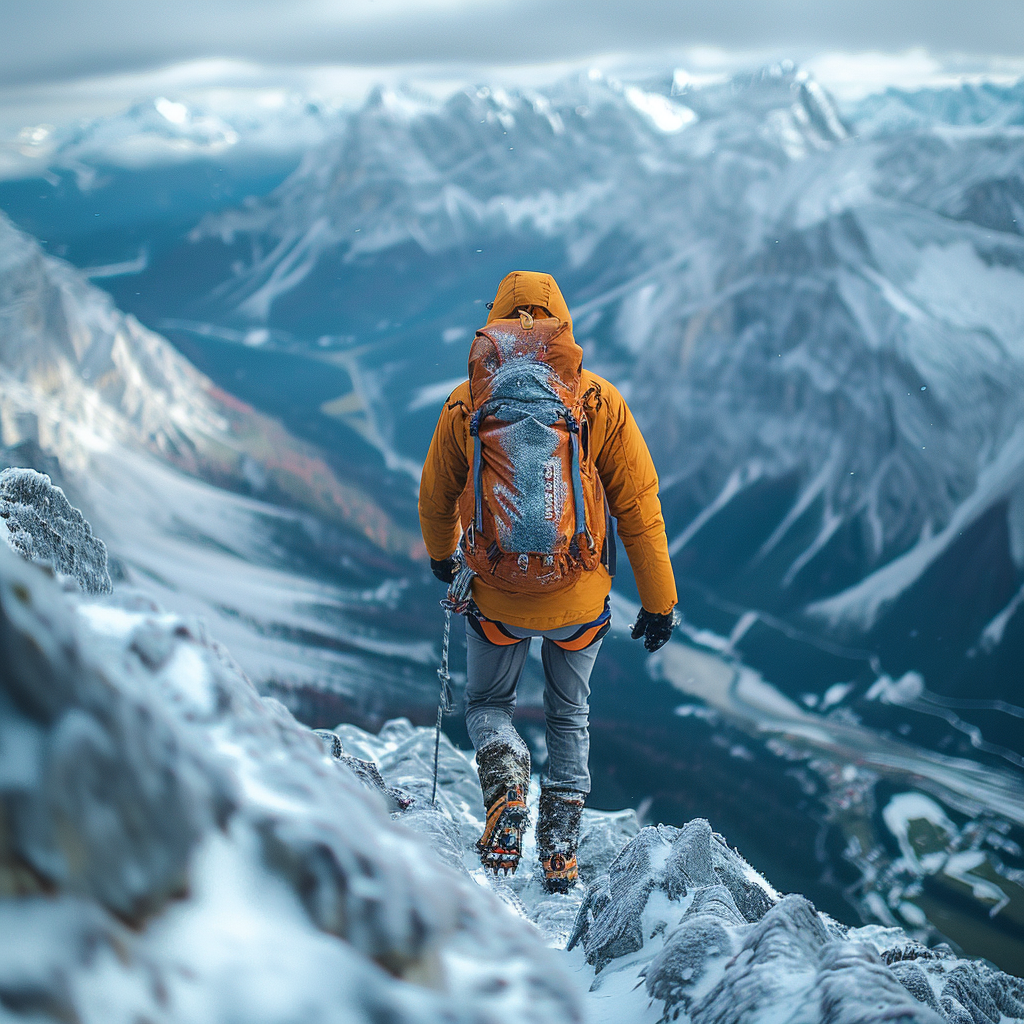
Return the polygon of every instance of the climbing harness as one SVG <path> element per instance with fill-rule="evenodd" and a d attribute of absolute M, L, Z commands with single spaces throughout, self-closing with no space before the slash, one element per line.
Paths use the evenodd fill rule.
<path fill-rule="evenodd" d="M 463 562 L 456 561 L 457 568 L 446 597 L 440 603 L 445 612 L 442 646 L 441 664 L 437 671 L 440 683 L 440 693 L 436 720 L 433 783 L 431 806 L 436 808 L 436 797 L 439 767 L 439 751 L 442 721 L 443 715 L 451 713 L 454 709 L 454 700 L 448 665 L 449 661 L 450 629 L 452 613 L 464 614 L 469 608 L 472 578 L 477 574 Z"/>

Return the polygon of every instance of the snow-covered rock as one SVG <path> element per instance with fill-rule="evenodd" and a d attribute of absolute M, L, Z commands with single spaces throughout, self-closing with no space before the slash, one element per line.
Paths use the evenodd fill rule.
<path fill-rule="evenodd" d="M 21 468 L 0 470 L 0 519 L 5 530 L 4 537 L 10 546 L 31 561 L 50 566 L 60 576 L 68 578 L 88 593 L 108 593 L 112 590 L 105 544 L 92 534 L 91 526 L 79 510 L 72 506 L 61 489 L 52 485 L 49 477 L 34 470 Z"/>
<path fill-rule="evenodd" d="M 585 1011 L 594 1021 L 651 1020 L 649 1006 L 657 1005 L 662 1020 L 770 1022 L 781 1018 L 817 1022 L 867 1022 L 882 1019 L 921 1024 L 1000 1024 L 1024 1019 L 1024 981 L 953 953 L 947 945 L 929 949 L 896 927 L 849 927 L 820 912 L 802 895 L 781 895 L 703 820 L 696 819 L 679 828 L 660 825 L 638 829 L 633 815 L 585 811 L 581 847 L 600 847 L 602 853 L 581 868 L 582 883 L 565 896 L 544 896 L 537 883 L 534 846 L 528 836 L 523 864 L 508 882 L 483 876 L 473 844 L 483 827 L 479 786 L 470 759 L 442 739 L 438 808 L 417 804 L 400 819 L 425 833 L 441 856 L 461 859 L 467 872 L 496 890 L 511 912 L 534 922 L 556 950 L 567 946 L 569 957 L 552 957 L 573 969 L 590 988 Z M 377 763 L 383 775 L 419 789 L 429 801 L 433 732 L 396 719 L 374 736 L 345 724 L 324 735 L 341 738 L 341 747 Z"/>
<path fill-rule="evenodd" d="M 1024 982 L 981 963 L 959 958 L 945 946 L 933 951 L 909 940 L 899 929 L 874 926 L 849 928 L 820 913 L 800 894 L 781 896 L 703 821 L 695 819 L 682 828 L 645 827 L 612 864 L 609 876 L 592 884 L 581 907 L 570 946 L 582 941 L 587 961 L 598 970 L 590 992 L 602 1018 L 643 1009 L 634 992 L 642 984 L 650 1001 L 661 1005 L 663 1022 L 684 1017 L 695 1024 L 792 1020 L 851 1023 L 893 1019 L 924 1024 L 975 1024 L 1024 1019 Z"/>
<path fill-rule="evenodd" d="M 441 738 L 436 805 L 431 803 L 434 732 L 396 719 L 374 736 L 350 725 L 314 732 L 300 725 L 277 700 L 260 698 L 230 656 L 198 623 L 162 612 L 136 595 L 66 593 L 50 572 L 0 546 L 0 1001 L 11 1020 L 250 1022 L 335 1021 L 468 1022 L 643 1019 L 646 1001 L 660 1004 L 664 1021 L 682 1015 L 699 1024 L 742 1021 L 868 1022 L 882 1018 L 929 1024 L 1000 1024 L 1024 1018 L 1024 982 L 941 949 L 928 951 L 898 929 L 841 926 L 798 895 L 781 896 L 703 820 L 638 829 L 635 814 L 586 811 L 581 846 L 584 882 L 565 895 L 542 894 L 531 836 L 519 872 L 507 883 L 483 874 L 473 844 L 482 827 L 482 799 L 472 759 Z M 59 525 L 69 517 L 47 486 L 24 491 L 41 520 Z"/>
<path fill-rule="evenodd" d="M 570 1022 L 580 1015 L 573 986 L 547 953 L 532 928 L 505 910 L 499 899 L 435 857 L 428 844 L 390 818 L 385 801 L 324 751 L 322 741 L 275 701 L 262 700 L 224 650 L 192 622 L 114 599 L 86 601 L 64 594 L 44 570 L 0 548 L 0 960 L 0 1001 L 16 1017 L 94 1021 L 272 1021 L 327 1020 L 492 1021 L 509 1012 L 526 1021 Z"/>

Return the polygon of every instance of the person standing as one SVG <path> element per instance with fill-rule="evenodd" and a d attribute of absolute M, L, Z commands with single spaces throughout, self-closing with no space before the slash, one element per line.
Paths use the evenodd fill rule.
<path fill-rule="evenodd" d="M 582 351 L 573 338 L 571 315 L 555 280 L 549 274 L 519 271 L 508 274 L 500 283 L 485 326 L 477 332 L 469 354 L 469 380 L 458 386 L 443 405 L 422 472 L 419 500 L 421 529 L 435 576 L 451 585 L 459 570 L 471 579 L 471 599 L 465 603 L 467 651 L 466 726 L 476 754 L 486 814 L 485 832 L 477 845 L 485 868 L 515 872 L 521 855 L 530 773 L 530 752 L 513 726 L 517 687 L 533 637 L 541 637 L 548 761 L 541 783 L 537 837 L 546 890 L 565 893 L 578 879 L 576 856 L 583 805 L 589 790 L 589 681 L 603 638 L 610 626 L 609 595 L 614 572 L 615 526 L 630 560 L 642 604 L 631 634 L 653 652 L 669 640 L 675 621 L 676 590 L 658 494 L 658 477 L 644 439 L 624 399 L 612 384 L 582 367 Z"/>

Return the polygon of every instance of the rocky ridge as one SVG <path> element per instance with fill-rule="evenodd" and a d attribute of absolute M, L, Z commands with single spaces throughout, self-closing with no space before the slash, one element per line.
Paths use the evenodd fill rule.
<path fill-rule="evenodd" d="M 334 762 L 314 733 L 297 723 L 280 703 L 261 698 L 231 658 L 198 624 L 162 612 L 139 598 L 82 598 L 64 593 L 48 573 L 3 547 L 0 558 L 0 1003 L 10 1020 L 155 1021 L 494 1020 L 500 1004 L 529 1022 L 578 1020 L 578 998 L 531 928 L 505 912 L 495 896 L 431 855 L 408 829 L 390 819 L 387 805 L 349 769 Z"/>
<path fill-rule="evenodd" d="M 703 821 L 639 829 L 634 814 L 586 811 L 580 861 L 589 884 L 563 896 L 543 896 L 533 869 L 534 848 L 509 884 L 484 877 L 472 850 L 483 813 L 472 760 L 443 741 L 437 807 L 430 805 L 433 732 L 396 720 L 375 736 L 347 724 L 320 735 L 298 724 L 279 702 L 260 697 L 228 654 L 197 622 L 164 613 L 138 595 L 87 595 L 64 592 L 49 572 L 3 546 L 0 550 L 0 1000 L 6 1019 L 32 1021 L 345 1021 L 559 1021 L 650 1018 L 656 1003 L 665 1021 L 684 1015 L 697 1022 L 796 1020 L 996 1024 L 1024 1019 L 1024 982 L 940 947 L 929 951 L 895 928 L 848 928 L 819 913 L 802 895 L 781 896 Z M 61 508 L 55 489 L 32 477 L 36 510 L 54 532 L 75 517 L 47 515 Z"/>

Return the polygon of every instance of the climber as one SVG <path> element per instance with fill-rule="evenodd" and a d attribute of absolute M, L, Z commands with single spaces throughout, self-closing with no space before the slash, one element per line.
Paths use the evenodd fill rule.
<path fill-rule="evenodd" d="M 517 686 L 533 637 L 541 637 L 548 764 L 542 778 L 537 837 L 546 890 L 565 893 L 577 879 L 576 851 L 583 806 L 590 789 L 588 712 L 589 680 L 601 642 L 610 627 L 609 596 L 614 569 L 615 523 L 631 564 L 642 604 L 631 634 L 653 652 L 672 636 L 677 597 L 652 459 L 635 420 L 613 384 L 582 368 L 582 351 L 573 339 L 569 310 L 553 277 L 543 273 L 513 272 L 501 281 L 485 327 L 476 333 L 469 355 L 469 380 L 458 386 L 445 402 L 423 467 L 419 500 L 421 528 L 434 574 L 444 583 L 472 581 L 471 594 L 458 608 L 466 615 L 467 665 L 466 726 L 475 748 L 486 813 L 485 832 L 478 844 L 484 866 L 496 872 L 517 869 L 527 817 L 530 753 L 512 725 Z"/>

